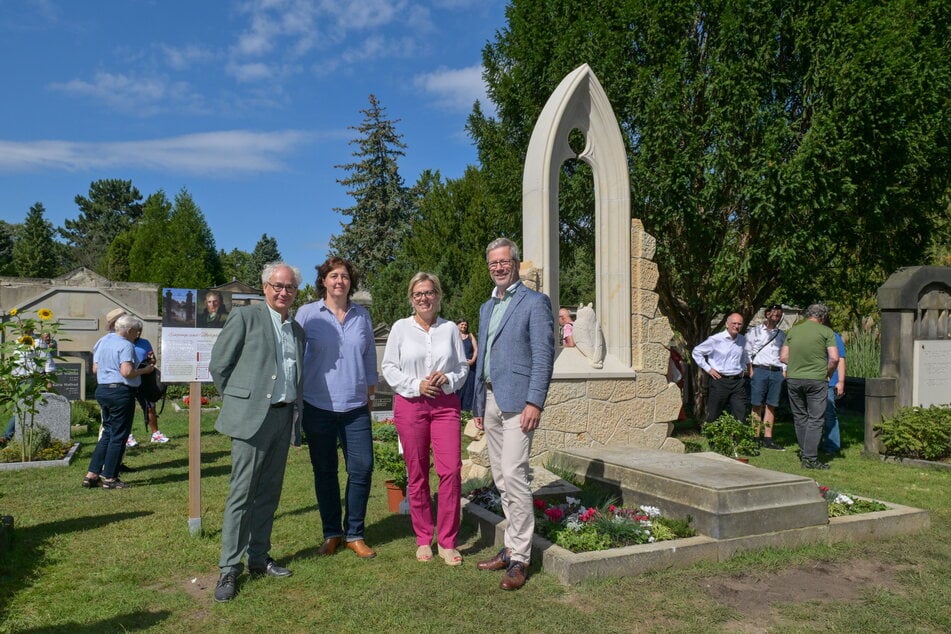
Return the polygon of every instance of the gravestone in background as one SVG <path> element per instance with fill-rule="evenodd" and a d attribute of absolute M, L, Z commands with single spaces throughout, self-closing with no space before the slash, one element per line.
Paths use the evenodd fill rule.
<path fill-rule="evenodd" d="M 67 398 L 58 394 L 50 393 L 43 393 L 45 402 L 37 402 L 37 411 L 32 418 L 34 426 L 49 429 L 52 438 L 68 443 L 71 439 L 70 430 L 70 404 Z M 16 426 L 16 440 L 21 441 L 24 427 L 18 419 Z"/>

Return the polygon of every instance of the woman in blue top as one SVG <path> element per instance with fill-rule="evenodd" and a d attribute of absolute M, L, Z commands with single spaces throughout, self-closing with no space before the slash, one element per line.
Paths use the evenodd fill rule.
<path fill-rule="evenodd" d="M 136 368 L 134 347 L 132 343 L 144 327 L 142 321 L 130 315 L 122 315 L 116 322 L 114 331 L 104 336 L 95 346 L 93 369 L 97 379 L 96 399 L 102 411 L 102 433 L 92 455 L 86 476 L 82 483 L 83 487 L 90 488 L 100 485 L 106 489 L 128 488 L 127 484 L 118 479 L 118 468 L 134 417 L 136 389 L 140 383 L 140 376 L 154 371 L 154 366 L 150 365 L 140 369 Z"/>
<path fill-rule="evenodd" d="M 377 554 L 364 542 L 365 514 L 369 496 L 373 465 L 371 420 L 368 404 L 378 382 L 377 361 L 373 330 L 368 310 L 350 300 L 360 281 L 351 262 L 338 257 L 332 257 L 318 267 L 317 290 L 320 300 L 305 305 L 297 312 L 296 320 L 304 329 L 306 338 L 303 362 L 303 408 L 302 427 L 307 439 L 314 475 L 316 496 L 322 523 L 324 540 L 318 551 L 322 555 L 333 555 L 345 539 L 345 546 L 361 558 L 372 558 Z M 337 440 L 342 447 L 348 476 L 346 488 L 346 515 L 342 516 L 338 468 Z"/>

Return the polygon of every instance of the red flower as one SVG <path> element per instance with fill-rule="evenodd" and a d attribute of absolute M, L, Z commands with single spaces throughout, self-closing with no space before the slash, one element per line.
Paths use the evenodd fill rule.
<path fill-rule="evenodd" d="M 539 510 L 543 510 L 545 508 L 546 504 L 544 500 L 540 499 L 534 499 L 533 502 L 534 507 Z"/>
<path fill-rule="evenodd" d="M 609 505 L 608 510 L 612 513 L 613 513 L 617 511 L 617 507 L 616 506 L 612 504 L 613 505 Z"/>
<path fill-rule="evenodd" d="M 544 514 L 550 521 L 555 522 L 559 522 L 563 519 L 564 515 L 563 511 L 556 507 L 552 507 L 545 509 Z"/>
<path fill-rule="evenodd" d="M 588 508 L 585 512 L 579 515 L 579 519 L 583 522 L 588 522 L 595 518 L 597 514 L 597 509 L 593 508 Z"/>

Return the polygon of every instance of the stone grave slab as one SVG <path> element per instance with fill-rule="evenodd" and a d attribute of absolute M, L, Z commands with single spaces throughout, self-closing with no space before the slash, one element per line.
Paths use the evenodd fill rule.
<path fill-rule="evenodd" d="M 553 462 L 585 478 L 597 480 L 617 489 L 625 504 L 658 506 L 665 515 L 673 517 L 692 517 L 694 526 L 701 534 L 718 539 L 730 539 L 778 531 L 828 525 L 827 505 L 819 495 L 815 482 L 811 478 L 761 469 L 712 453 L 679 454 L 636 447 L 565 448 L 551 453 Z"/>
<path fill-rule="evenodd" d="M 53 393 L 43 393 L 45 402 L 37 402 L 37 411 L 33 418 L 34 425 L 48 429 L 52 438 L 68 443 L 71 439 L 70 427 L 71 413 L 69 400 L 64 396 Z M 17 421 L 15 435 L 16 439 L 21 441 L 23 432 L 21 422 Z"/>

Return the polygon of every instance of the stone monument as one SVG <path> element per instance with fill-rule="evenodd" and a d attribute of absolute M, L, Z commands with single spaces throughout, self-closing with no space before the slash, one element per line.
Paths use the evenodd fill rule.
<path fill-rule="evenodd" d="M 55 393 L 46 393 L 42 395 L 43 399 L 36 402 L 36 412 L 33 416 L 33 426 L 48 429 L 52 439 L 59 440 L 67 443 L 71 441 L 70 418 L 71 410 L 69 400 L 65 397 Z M 17 420 L 15 432 L 15 436 L 18 441 L 22 440 L 23 430 L 21 422 Z"/>
<path fill-rule="evenodd" d="M 557 349 L 553 379 L 539 429 L 533 438 L 532 459 L 537 465 L 553 449 L 626 445 L 683 452 L 683 443 L 668 436 L 683 404 L 680 389 L 666 379 L 672 330 L 667 319 L 658 311 L 658 269 L 653 259 L 656 243 L 638 220 L 631 220 L 628 164 L 622 133 L 606 94 L 591 68 L 586 63 L 566 76 L 552 94 L 537 121 L 528 147 L 523 178 L 523 283 L 550 296 L 554 312 L 560 307 L 558 180 L 563 161 L 578 158 L 592 168 L 595 196 L 596 312 L 604 342 L 597 367 L 574 347 Z M 479 477 L 489 467 L 483 440 L 470 445 L 463 477 Z M 569 134 L 576 129 L 585 136 L 585 147 L 579 155 L 569 146 Z"/>
<path fill-rule="evenodd" d="M 867 453 L 880 454 L 882 447 L 873 430 L 873 426 L 892 416 L 899 407 L 941 405 L 951 403 L 951 267 L 918 266 L 904 268 L 890 276 L 878 291 L 878 302 L 881 312 L 881 346 L 880 377 L 866 380 L 865 440 L 864 448 Z"/>

